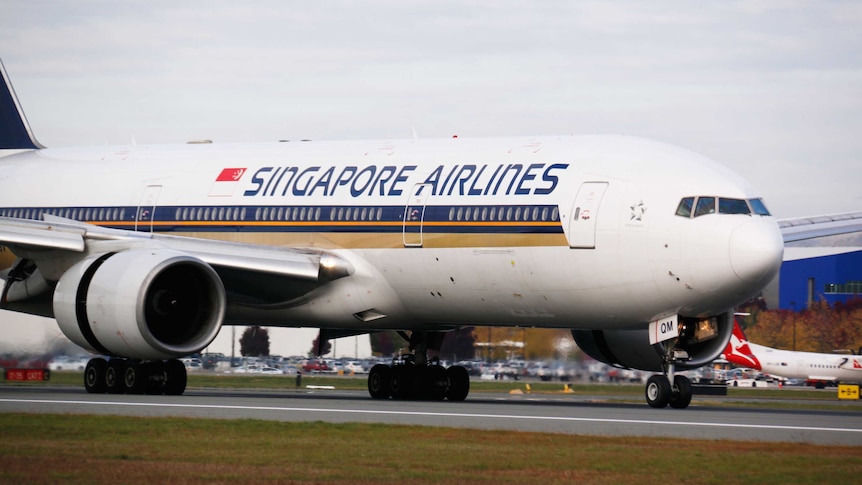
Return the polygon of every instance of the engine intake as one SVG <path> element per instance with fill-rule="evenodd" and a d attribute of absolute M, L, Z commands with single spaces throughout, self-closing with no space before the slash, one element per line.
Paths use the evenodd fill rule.
<path fill-rule="evenodd" d="M 224 287 L 216 272 L 204 262 L 187 254 L 167 249 L 142 250 L 136 249 L 87 257 L 74 265 L 62 275 L 55 289 L 53 303 L 55 317 L 63 333 L 75 343 L 95 353 L 148 360 L 169 359 L 191 354 L 207 346 L 217 335 L 224 317 L 226 302 Z"/>
<path fill-rule="evenodd" d="M 663 372 L 663 360 L 660 345 L 649 345 L 648 328 L 632 330 L 572 330 L 572 334 L 577 345 L 586 353 L 597 360 L 612 365 L 655 372 Z M 730 339 L 733 328 L 733 312 L 728 312 L 705 319 L 680 317 L 680 334 L 674 349 L 685 351 L 689 357 L 687 361 L 676 366 L 677 370 L 694 369 L 708 364 L 720 356 Z"/>

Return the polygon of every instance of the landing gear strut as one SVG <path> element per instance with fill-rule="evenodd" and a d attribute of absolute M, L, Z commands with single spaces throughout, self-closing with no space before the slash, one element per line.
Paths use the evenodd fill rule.
<path fill-rule="evenodd" d="M 386 399 L 391 398 L 401 400 L 413 399 L 463 401 L 469 393 L 469 375 L 463 366 L 453 366 L 446 368 L 440 365 L 438 358 L 427 359 L 427 349 L 439 350 L 444 333 L 440 332 L 422 332 L 414 331 L 409 337 L 402 334 L 410 343 L 411 354 L 405 354 L 394 359 L 391 365 L 377 364 L 369 371 L 368 384 L 369 393 L 373 399 Z"/>
<path fill-rule="evenodd" d="M 652 408 L 663 408 L 669 405 L 673 408 L 683 409 L 689 406 L 692 398 L 692 389 L 690 381 L 685 375 L 675 375 L 675 365 L 688 359 L 688 354 L 680 350 L 674 350 L 672 346 L 667 346 L 664 355 L 664 373 L 651 376 L 647 382 L 645 392 L 646 401 Z"/>
<path fill-rule="evenodd" d="M 108 361 L 102 358 L 94 358 L 89 361 L 84 372 L 84 387 L 88 393 L 139 394 L 155 394 L 182 395 L 186 387 L 187 377 L 186 369 L 182 362 L 177 360 L 140 362 L 128 359 L 112 359 Z"/>

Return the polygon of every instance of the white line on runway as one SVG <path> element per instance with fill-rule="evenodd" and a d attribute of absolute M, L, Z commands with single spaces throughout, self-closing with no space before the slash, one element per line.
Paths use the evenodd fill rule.
<path fill-rule="evenodd" d="M 463 418 L 476 418 L 534 420 L 627 424 L 691 426 L 725 428 L 763 429 L 797 431 L 814 431 L 862 433 L 862 429 L 801 426 L 764 425 L 728 423 L 710 423 L 683 421 L 642 420 L 624 419 L 563 417 L 553 416 L 509 415 L 404 411 L 386 411 L 347 409 L 333 409 L 286 407 L 188 404 L 162 403 L 140 403 L 96 401 L 15 399 L 0 398 L 0 402 L 39 404 L 96 405 L 105 406 L 203 409 L 299 412 L 338 413 L 380 415 L 425 416 Z"/>

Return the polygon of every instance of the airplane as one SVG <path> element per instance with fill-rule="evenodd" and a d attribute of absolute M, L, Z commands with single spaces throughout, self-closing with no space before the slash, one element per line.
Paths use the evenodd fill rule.
<path fill-rule="evenodd" d="M 724 358 L 733 364 L 758 370 L 776 377 L 787 379 L 795 378 L 818 382 L 817 387 L 822 388 L 825 382 L 862 382 L 862 356 L 782 350 L 751 343 L 747 339 L 740 325 L 735 320 L 732 336 L 724 352 Z"/>
<path fill-rule="evenodd" d="M 396 329 L 409 343 L 410 354 L 397 365 L 376 365 L 368 375 L 371 398 L 466 400 L 470 380 L 463 366 L 442 367 L 432 356 L 447 333 L 466 326 L 569 328 L 577 345 L 589 355 L 610 365 L 656 372 L 645 385 L 645 401 L 654 408 L 687 408 L 692 398 L 691 382 L 680 371 L 697 368 L 717 359 L 731 338 L 734 307 L 758 294 L 780 269 L 784 244 L 781 230 L 756 190 L 731 170 L 701 155 L 658 141 L 615 135 L 422 139 L 239 144 L 199 144 L 46 149 L 36 140 L 1 62 L 0 146 L 8 155 L 0 159 L 0 238 L 3 285 L 0 309 L 54 318 L 67 338 L 96 355 L 83 372 L 87 392 L 183 394 L 186 384 L 186 371 L 178 359 L 207 347 L 224 324 L 318 328 L 325 339 Z M 804 238 L 804 230 L 794 225 L 795 238 Z"/>

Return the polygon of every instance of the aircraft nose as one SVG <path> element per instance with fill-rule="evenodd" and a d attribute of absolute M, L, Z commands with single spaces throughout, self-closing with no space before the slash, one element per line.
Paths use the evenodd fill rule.
<path fill-rule="evenodd" d="M 731 236 L 729 254 L 731 265 L 735 274 L 741 279 L 747 282 L 766 284 L 777 274 L 783 259 L 784 241 L 780 230 L 774 220 L 757 218 L 750 221 L 736 228 Z"/>

